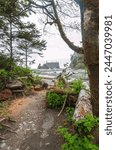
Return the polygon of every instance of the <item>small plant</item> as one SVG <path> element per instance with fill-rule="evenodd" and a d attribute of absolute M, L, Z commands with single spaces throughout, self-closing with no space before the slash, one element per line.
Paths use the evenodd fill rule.
<path fill-rule="evenodd" d="M 56 94 L 58 93 L 52 92 L 47 92 L 46 96 L 48 105 L 50 108 L 57 108 L 63 105 L 64 101 L 66 97 L 66 95 Z"/>
<path fill-rule="evenodd" d="M 4 89 L 7 82 L 9 78 L 8 72 L 6 70 L 2 69 L 0 69 L 0 90 Z"/>
<path fill-rule="evenodd" d="M 66 85 L 66 81 L 65 81 L 64 77 L 60 76 L 57 80 L 56 85 L 58 88 L 63 89 L 64 89 Z"/>
<path fill-rule="evenodd" d="M 71 122 L 73 121 L 73 117 L 72 119 L 74 112 L 75 109 L 72 107 L 66 107 L 66 113 L 67 119 L 70 123 Z"/>
<path fill-rule="evenodd" d="M 3 108 L 4 107 L 4 103 L 2 102 L 0 102 L 0 108 Z"/>
<path fill-rule="evenodd" d="M 84 89 L 84 86 L 82 80 L 73 80 L 71 83 L 70 88 L 71 86 L 72 91 L 78 94 L 80 93 L 78 92 L 80 92 L 83 87 Z"/>
<path fill-rule="evenodd" d="M 94 116 L 94 117 L 91 115 L 86 115 L 84 118 L 74 123 L 77 131 L 79 134 L 85 133 L 86 134 L 91 132 L 93 128 L 94 129 L 96 127 L 98 127 L 99 123 L 99 119 L 98 118 Z"/>
<path fill-rule="evenodd" d="M 13 68 L 10 73 L 10 75 L 12 78 L 21 77 L 27 76 L 31 75 L 32 71 L 28 68 L 24 68 L 20 66 L 17 66 L 13 67 Z"/>
<path fill-rule="evenodd" d="M 40 86 L 42 78 L 42 77 L 37 76 L 33 76 L 34 85 L 38 85 L 39 84 Z"/>
<path fill-rule="evenodd" d="M 77 134 L 73 134 L 69 133 L 68 129 L 67 128 L 59 127 L 57 131 L 58 131 L 58 133 L 62 135 L 65 141 L 65 142 L 62 146 L 62 150 L 97 150 L 99 149 L 97 145 L 93 144 L 91 141 L 91 137 L 87 137 L 82 135 L 80 136 Z"/>
<path fill-rule="evenodd" d="M 29 78 L 21 78 L 20 80 L 24 86 L 26 88 L 32 86 L 33 86 L 32 80 Z"/>

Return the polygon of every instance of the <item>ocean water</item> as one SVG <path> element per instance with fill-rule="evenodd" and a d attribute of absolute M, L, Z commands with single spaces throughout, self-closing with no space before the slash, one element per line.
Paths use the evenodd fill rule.
<path fill-rule="evenodd" d="M 53 80 L 57 78 L 58 75 L 63 72 L 64 76 L 68 74 L 70 75 L 67 81 L 69 82 L 75 79 L 82 79 L 84 81 L 88 81 L 88 78 L 87 71 L 83 69 L 76 70 L 68 68 L 66 71 L 67 72 L 64 72 L 63 71 L 63 69 L 34 69 L 33 71 L 35 76 L 36 75 L 40 75 L 38 76 L 43 77 L 44 81 L 51 85 L 55 84 L 54 83 Z"/>

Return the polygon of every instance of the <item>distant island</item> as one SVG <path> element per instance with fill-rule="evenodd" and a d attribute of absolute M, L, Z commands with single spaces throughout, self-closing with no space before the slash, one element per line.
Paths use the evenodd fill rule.
<path fill-rule="evenodd" d="M 41 66 L 41 64 L 39 64 L 38 69 L 60 69 L 60 67 L 59 62 L 47 62 Z"/>

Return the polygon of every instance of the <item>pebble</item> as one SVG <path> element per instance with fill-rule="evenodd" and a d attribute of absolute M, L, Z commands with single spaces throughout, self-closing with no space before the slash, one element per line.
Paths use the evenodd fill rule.
<path fill-rule="evenodd" d="M 27 123 L 25 122 L 23 122 L 23 125 L 27 125 Z"/>
<path fill-rule="evenodd" d="M 2 143 L 0 146 L 0 148 L 2 148 L 6 147 L 6 143 Z"/>
<path fill-rule="evenodd" d="M 50 145 L 50 143 L 45 143 L 45 145 Z"/>

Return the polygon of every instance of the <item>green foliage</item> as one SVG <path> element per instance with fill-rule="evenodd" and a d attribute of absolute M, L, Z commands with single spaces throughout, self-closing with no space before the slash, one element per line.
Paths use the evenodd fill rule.
<path fill-rule="evenodd" d="M 61 89 L 65 88 L 66 82 L 65 84 L 65 80 L 62 76 L 58 78 L 56 84 L 57 87 Z"/>
<path fill-rule="evenodd" d="M 0 90 L 4 89 L 7 82 L 9 78 L 8 72 L 6 70 L 2 69 L 0 69 Z"/>
<path fill-rule="evenodd" d="M 52 92 L 47 92 L 46 96 L 48 105 L 50 108 L 57 108 L 63 105 L 63 103 L 66 97 L 66 95 L 56 94 L 58 93 Z"/>
<path fill-rule="evenodd" d="M 22 77 L 31 75 L 32 71 L 30 69 L 21 67 L 19 66 L 15 66 L 11 72 L 10 73 L 11 77 L 14 77 L 12 78 L 17 77 Z"/>
<path fill-rule="evenodd" d="M 71 56 L 70 61 L 71 59 L 70 67 L 74 69 L 85 69 L 84 59 L 84 55 L 82 54 L 78 54 L 74 52 L 75 53 Z"/>
<path fill-rule="evenodd" d="M 29 79 L 31 78 L 21 78 L 20 80 L 23 84 L 25 88 L 27 88 L 31 86 L 33 86 L 33 84 L 32 80 Z"/>
<path fill-rule="evenodd" d="M 92 141 L 95 138 L 91 135 L 91 131 L 95 128 L 98 127 L 99 121 L 97 117 L 93 117 L 92 115 L 86 115 L 84 118 L 76 122 L 74 122 L 74 126 L 76 127 L 76 131 L 78 131 L 74 134 L 70 133 L 67 128 L 59 127 L 57 131 L 58 131 L 58 133 L 62 135 L 65 141 L 65 142 L 62 146 L 62 150 L 99 150 L 98 145 L 93 144 Z M 71 110 L 69 107 L 67 110 L 68 114 L 69 112 L 70 114 Z"/>
<path fill-rule="evenodd" d="M 42 78 L 42 77 L 37 76 L 33 76 L 34 85 L 38 85 L 39 84 L 40 86 Z"/>
<path fill-rule="evenodd" d="M 9 71 L 11 70 L 11 67 L 15 65 L 14 61 L 7 57 L 7 56 L 0 53 L 0 69 L 3 69 Z"/>
<path fill-rule="evenodd" d="M 29 76 L 26 78 L 21 78 L 20 80 L 26 88 L 28 87 L 37 85 L 41 83 L 41 80 L 42 78 L 38 76 L 34 77 L 35 76 Z"/>
<path fill-rule="evenodd" d="M 46 49 L 46 41 L 42 40 L 41 41 L 41 36 L 39 30 L 37 29 L 35 24 L 33 23 L 29 23 L 29 22 L 25 24 L 22 29 L 18 34 L 18 38 L 19 38 L 17 45 L 17 47 L 20 51 L 21 59 L 22 57 L 22 62 L 25 63 L 26 68 L 27 67 L 29 62 L 29 64 L 33 64 L 35 61 L 34 59 L 30 59 L 33 57 L 32 54 L 36 54 L 41 56 L 41 58 L 43 54 L 42 51 Z"/>
<path fill-rule="evenodd" d="M 3 108 L 4 107 L 4 103 L 2 102 L 0 102 L 0 108 Z"/>
<path fill-rule="evenodd" d="M 72 116 L 73 118 L 74 110 L 76 110 L 72 107 L 66 107 L 66 113 L 67 119 L 70 123 L 71 122 L 73 121 Z"/>
<path fill-rule="evenodd" d="M 80 80 L 74 80 L 72 81 L 70 86 L 73 92 L 80 94 L 78 93 L 80 92 L 83 87 L 84 89 L 84 86 L 82 80 L 78 79 Z"/>
<path fill-rule="evenodd" d="M 92 144 L 91 139 L 90 137 L 82 136 L 84 135 L 80 136 L 77 134 L 73 134 L 69 133 L 68 129 L 66 128 L 60 127 L 59 129 L 58 127 L 58 131 L 57 129 L 58 133 L 60 133 L 62 135 L 65 141 L 65 142 L 62 146 L 62 150 L 98 150 L 98 146 L 94 144 Z"/>
<path fill-rule="evenodd" d="M 86 134 L 90 132 L 90 131 L 96 127 L 98 127 L 99 123 L 99 119 L 98 118 L 94 116 L 94 117 L 91 115 L 86 115 L 84 118 L 76 122 L 75 123 L 76 128 L 78 133 L 80 134 L 85 133 Z"/>
<path fill-rule="evenodd" d="M 28 77 L 26 78 L 22 78 L 20 79 L 21 81 L 25 86 L 25 87 L 34 85 L 38 84 L 39 81 L 40 83 L 40 78 L 38 77 L 34 77 L 34 80 L 33 77 L 31 74 L 33 72 L 29 69 L 27 68 L 25 68 L 18 66 L 15 65 L 10 71 L 6 69 L 7 70 L 3 69 L 0 69 L 0 90 L 4 89 L 6 85 L 7 81 L 8 82 L 10 76 L 12 79 L 15 79 L 19 77 Z M 7 66 L 8 65 L 4 66 L 7 67 Z"/>

